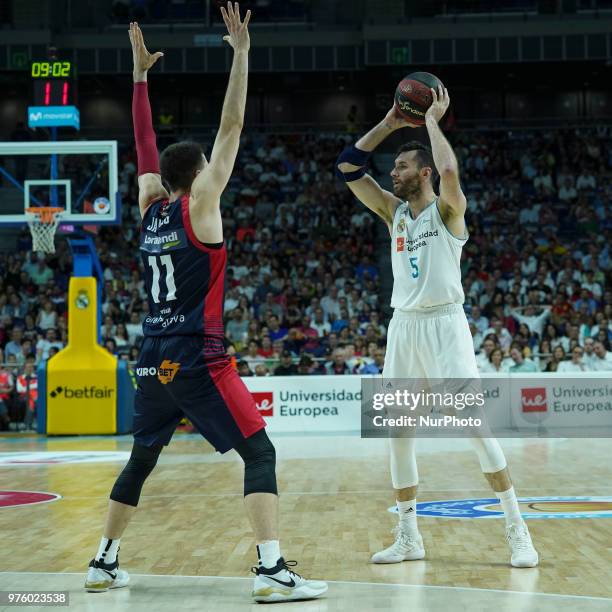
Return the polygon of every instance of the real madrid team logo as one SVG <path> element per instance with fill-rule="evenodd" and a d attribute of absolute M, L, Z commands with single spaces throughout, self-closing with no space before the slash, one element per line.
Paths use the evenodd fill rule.
<path fill-rule="evenodd" d="M 398 224 L 397 229 L 398 232 L 402 232 L 404 231 L 406 226 L 405 220 L 406 219 L 402 216 Z"/>
<path fill-rule="evenodd" d="M 88 307 L 90 302 L 88 294 L 85 290 L 80 290 L 75 300 L 75 304 L 77 308 L 83 310 Z"/>

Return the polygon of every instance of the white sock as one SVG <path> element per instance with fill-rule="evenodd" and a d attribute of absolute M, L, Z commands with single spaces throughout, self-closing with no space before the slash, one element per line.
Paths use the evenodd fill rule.
<path fill-rule="evenodd" d="M 120 539 L 109 539 L 102 537 L 95 559 L 107 564 L 111 564 L 115 562 L 120 544 Z"/>
<path fill-rule="evenodd" d="M 257 544 L 257 552 L 260 565 L 266 568 L 271 568 L 275 566 L 280 558 L 281 557 L 280 550 L 279 540 L 271 540 Z"/>
<path fill-rule="evenodd" d="M 504 513 L 507 526 L 511 524 L 521 524 L 523 521 L 520 511 L 518 501 L 513 487 L 512 487 L 506 491 L 500 492 L 496 492 L 496 495 L 499 499 Z"/>
<path fill-rule="evenodd" d="M 402 530 L 414 532 L 418 531 L 417 525 L 416 498 L 415 500 L 405 501 L 395 501 L 398 509 L 399 523 Z"/>

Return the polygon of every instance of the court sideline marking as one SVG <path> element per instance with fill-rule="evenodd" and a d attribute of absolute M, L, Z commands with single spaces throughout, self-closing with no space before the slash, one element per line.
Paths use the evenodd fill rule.
<path fill-rule="evenodd" d="M 541 592 L 535 591 L 521 591 L 497 589 L 490 589 L 471 587 L 440 585 L 441 586 L 433 585 L 398 583 L 350 581 L 341 581 L 327 580 L 328 584 L 340 584 L 370 586 L 403 587 L 430 589 L 440 589 L 485 592 L 530 596 L 535 595 L 549 597 L 557 597 L 571 599 L 588 600 L 608 602 L 612 602 L 612 598 L 603 597 Z M 175 578 L 180 579 L 204 579 L 237 580 L 252 580 L 252 577 L 218 576 L 212 576 L 153 574 L 130 574 L 130 577 Z M 0 572 L 0 575 L 38 575 L 61 576 L 66 575 L 81 576 L 85 576 L 85 572 L 8 572 Z"/>
<path fill-rule="evenodd" d="M 282 496 L 310 495 L 314 496 L 319 495 L 360 495 L 383 494 L 392 494 L 392 488 L 378 490 L 375 489 L 363 490 L 322 491 L 320 492 L 314 491 L 282 491 Z M 182 497 L 228 497 L 238 496 L 243 497 L 244 493 L 240 492 L 212 493 L 188 493 L 168 494 L 142 495 L 141 499 L 173 498 Z M 477 492 L 487 492 L 493 494 L 492 488 L 474 488 L 470 487 L 452 488 L 441 487 L 441 488 L 419 488 L 421 492 L 454 492 L 465 493 L 466 489 Z M 78 496 L 62 495 L 62 499 L 69 500 L 108 498 L 108 494 L 96 496 Z M 541 487 L 521 487 L 519 492 L 530 491 L 539 492 L 541 496 L 544 495 L 545 488 Z M 612 491 L 612 487 L 604 487 L 596 486 L 599 492 L 608 489 Z M 557 495 L 557 491 L 553 491 L 549 495 Z M 584 487 L 591 491 L 594 487 Z"/>

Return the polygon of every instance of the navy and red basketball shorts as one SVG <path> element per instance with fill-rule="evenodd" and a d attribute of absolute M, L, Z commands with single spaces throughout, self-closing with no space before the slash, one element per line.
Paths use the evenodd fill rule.
<path fill-rule="evenodd" d="M 144 446 L 167 445 L 182 417 L 187 417 L 198 431 L 221 453 L 228 451 L 264 427 L 265 423 L 250 393 L 230 363 L 227 356 L 204 357 L 204 341 L 203 337 L 181 336 L 144 337 L 136 370 L 138 385 L 135 401 L 133 429 L 135 442 Z"/>

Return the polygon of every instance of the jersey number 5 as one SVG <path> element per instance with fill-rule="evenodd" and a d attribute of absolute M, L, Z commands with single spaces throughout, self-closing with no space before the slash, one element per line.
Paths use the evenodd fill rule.
<path fill-rule="evenodd" d="M 148 256 L 148 262 L 152 270 L 153 274 L 151 290 L 151 294 L 154 302 L 159 303 L 162 301 L 168 302 L 176 299 L 176 287 L 174 279 L 174 268 L 170 254 L 160 256 L 161 265 L 166 268 L 166 273 L 165 282 L 167 290 L 167 295 L 160 298 L 160 268 L 157 262 L 157 257 L 153 256 Z"/>
<path fill-rule="evenodd" d="M 417 264 L 418 258 L 416 257 L 411 257 L 409 260 L 411 265 L 412 271 L 412 278 L 418 278 L 419 274 L 419 269 Z"/>

